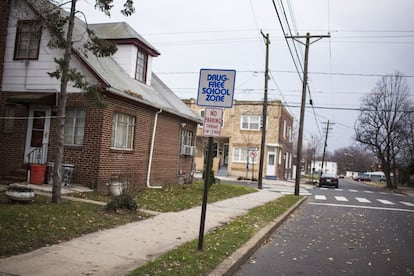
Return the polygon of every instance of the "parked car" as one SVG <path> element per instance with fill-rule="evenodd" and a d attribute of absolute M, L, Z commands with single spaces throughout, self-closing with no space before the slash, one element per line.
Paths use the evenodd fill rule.
<path fill-rule="evenodd" d="M 368 182 L 371 181 L 371 180 L 368 174 L 360 174 L 356 176 L 353 179 L 353 180 L 358 181 L 364 181 Z"/>
<path fill-rule="evenodd" d="M 336 188 L 340 187 L 339 186 L 339 181 L 336 175 L 332 173 L 326 173 L 322 174 L 319 180 L 319 187 L 326 186 L 333 186 Z"/>

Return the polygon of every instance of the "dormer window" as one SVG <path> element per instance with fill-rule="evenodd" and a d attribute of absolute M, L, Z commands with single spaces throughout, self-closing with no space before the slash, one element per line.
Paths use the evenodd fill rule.
<path fill-rule="evenodd" d="M 38 59 L 41 34 L 41 26 L 40 21 L 30 20 L 18 21 L 17 28 L 15 45 L 14 60 L 20 60 L 22 59 L 27 60 L 34 60 Z"/>
<path fill-rule="evenodd" d="M 137 55 L 136 68 L 135 79 L 144 83 L 146 83 L 147 70 L 148 60 L 148 54 L 146 53 L 140 49 L 138 49 Z"/>

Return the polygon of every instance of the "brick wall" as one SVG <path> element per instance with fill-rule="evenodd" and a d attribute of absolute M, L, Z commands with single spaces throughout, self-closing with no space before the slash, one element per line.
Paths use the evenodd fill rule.
<path fill-rule="evenodd" d="M 114 175 L 133 175 L 137 184 L 144 187 L 146 184 L 146 180 L 153 127 L 155 115 L 158 110 L 132 102 L 126 102 L 121 99 L 107 97 L 108 108 L 100 109 L 88 98 L 80 94 L 71 94 L 68 98 L 67 107 L 83 107 L 86 111 L 84 138 L 83 144 L 79 146 L 64 146 L 64 163 L 75 164 L 74 183 L 95 188 L 102 191 L 107 189 L 106 185 Z M 181 122 L 186 122 L 186 128 L 195 132 L 196 124 L 178 117 L 162 112 L 159 116 L 154 148 L 151 177 L 151 185 L 177 184 L 179 169 L 185 174 L 185 179 L 189 181 L 192 165 L 192 157 L 183 156 L 179 154 L 180 133 Z M 4 175 L 12 171 L 23 167 L 24 153 L 27 125 L 27 120 L 15 120 L 14 131 L 10 133 L 3 133 L 4 121 L 0 121 L 0 153 L 2 157 L 0 165 L 0 174 Z M 115 111 L 135 116 L 136 120 L 136 126 L 134 136 L 134 146 L 132 151 L 111 149 L 112 129 L 112 119 Z M 56 148 L 56 120 L 52 118 L 50 128 L 48 154 L 48 161 L 53 161 Z M 16 116 L 27 118 L 29 109 L 28 105 L 16 104 Z M 6 98 L 17 93 L 0 93 L 0 116 L 4 116 Z"/>
<path fill-rule="evenodd" d="M 0 157 L 1 155 L 0 164 L 0 174 L 4 175 L 9 173 L 18 169 L 24 168 L 24 155 L 26 135 L 27 124 L 27 120 L 21 119 L 15 119 L 13 123 L 13 131 L 9 132 L 5 132 L 4 129 L 5 120 L 1 119 L 0 122 Z M 27 106 L 16 104 L 15 107 L 15 117 L 26 118 L 29 111 Z M 0 95 L 0 116 L 4 117 L 5 113 L 6 105 L 6 95 L 12 95 L 16 93 L 7 93 L 2 91 Z"/>

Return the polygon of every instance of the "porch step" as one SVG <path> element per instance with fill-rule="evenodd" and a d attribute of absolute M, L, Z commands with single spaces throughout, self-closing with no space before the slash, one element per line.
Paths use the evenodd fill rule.
<path fill-rule="evenodd" d="M 1 180 L 13 182 L 23 182 L 27 180 L 27 173 L 25 169 L 19 169 L 11 172 L 7 175 L 1 177 Z"/>
<path fill-rule="evenodd" d="M 227 176 L 227 166 L 221 166 L 219 170 L 216 174 L 216 176 L 223 176 L 223 177 Z"/>

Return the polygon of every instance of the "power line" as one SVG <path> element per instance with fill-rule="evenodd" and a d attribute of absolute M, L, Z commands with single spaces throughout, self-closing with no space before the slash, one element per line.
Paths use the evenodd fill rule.
<path fill-rule="evenodd" d="M 300 80 L 302 83 L 302 77 L 299 70 L 294 57 L 293 54 L 292 50 L 288 41 L 285 35 L 285 40 L 289 50 L 290 54 L 292 58 L 292 60 L 296 69 L 296 73 L 297 73 Z M 281 28 L 284 35 L 286 33 L 284 29 L 283 24 L 280 17 L 278 10 L 276 6 L 275 0 L 272 0 L 273 5 Z"/>
<path fill-rule="evenodd" d="M 327 72 L 315 71 L 313 72 L 311 71 L 307 74 L 314 75 L 331 75 L 346 76 L 350 76 L 371 77 L 385 77 L 392 76 L 392 74 L 387 74 L 365 73 L 357 73 L 335 72 Z M 199 72 L 193 71 L 171 72 L 157 72 L 156 74 L 160 75 L 163 74 L 171 74 L 169 75 L 178 74 L 199 74 Z M 241 71 L 237 71 L 237 73 L 263 73 L 263 70 L 239 70 Z M 292 73 L 297 74 L 297 71 L 287 70 L 272 70 L 269 72 L 286 73 Z M 414 78 L 414 75 L 403 75 L 400 77 L 405 78 Z"/>

